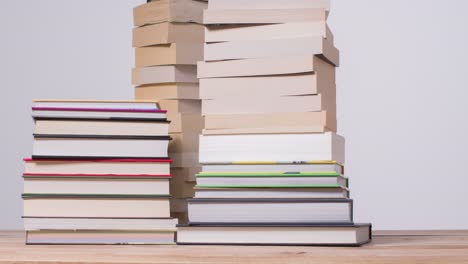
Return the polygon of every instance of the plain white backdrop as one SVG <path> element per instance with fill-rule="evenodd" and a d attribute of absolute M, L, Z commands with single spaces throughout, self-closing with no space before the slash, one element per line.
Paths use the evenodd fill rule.
<path fill-rule="evenodd" d="M 468 175 L 464 167 L 468 165 L 468 117 L 468 49 L 468 1 L 454 0 L 441 1 L 437 0 L 334 0 L 329 23 L 335 35 L 335 43 L 341 52 L 341 66 L 338 70 L 338 117 L 339 133 L 347 138 L 347 156 L 346 173 L 350 178 L 351 194 L 355 201 L 355 220 L 359 222 L 372 222 L 375 229 L 468 229 Z M 130 73 L 134 58 L 131 46 L 132 8 L 145 1 L 139 0 L 70 0 L 16 1 L 11 0 L 0 3 L 0 51 L 1 121 L 0 229 L 21 229 L 22 158 L 31 154 L 33 121 L 30 117 L 30 106 L 32 98 L 109 99 L 131 99 L 133 95 Z"/>

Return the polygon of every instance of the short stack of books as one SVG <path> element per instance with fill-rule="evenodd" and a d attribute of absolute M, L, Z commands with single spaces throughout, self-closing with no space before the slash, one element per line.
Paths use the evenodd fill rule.
<path fill-rule="evenodd" d="M 201 102 L 199 98 L 199 86 L 196 74 L 196 64 L 203 59 L 204 28 L 202 24 L 203 11 L 207 6 L 207 1 L 189 0 L 159 0 L 148 2 L 134 8 L 134 17 L 133 44 L 135 48 L 135 67 L 132 74 L 135 87 L 135 100 L 157 100 L 163 109 L 168 110 L 168 118 L 171 122 L 169 130 L 172 140 L 169 146 L 169 155 L 174 161 L 171 165 L 171 172 L 173 176 L 171 183 L 171 212 L 174 217 L 178 217 L 181 222 L 186 221 L 186 203 L 185 198 L 193 197 L 194 175 L 200 171 L 200 166 L 198 162 L 198 138 L 203 126 L 203 120 L 201 116 Z"/>
<path fill-rule="evenodd" d="M 38 100 L 33 103 L 32 114 L 35 121 L 34 142 L 32 158 L 25 159 L 24 184 L 24 221 L 28 244 L 169 244 L 174 243 L 177 219 L 170 218 L 169 192 L 170 170 L 170 161 L 168 157 L 168 146 L 170 138 L 168 134 L 169 124 L 166 117 L 166 111 L 160 109 L 156 102 L 119 101 L 76 101 Z"/>
<path fill-rule="evenodd" d="M 178 244 L 241 244 L 352 245 L 361 245 L 371 240 L 371 225 L 353 223 L 353 203 L 349 197 L 348 180 L 344 175 L 344 138 L 336 134 L 336 99 L 335 68 L 339 62 L 339 53 L 333 43 L 333 36 L 326 23 L 330 2 L 326 0 L 210 0 L 204 15 L 205 35 L 204 62 L 198 63 L 198 76 L 200 80 L 200 94 L 205 125 L 200 141 L 200 162 L 203 166 L 202 172 L 196 175 L 195 198 L 188 201 L 189 223 L 178 227 Z"/>

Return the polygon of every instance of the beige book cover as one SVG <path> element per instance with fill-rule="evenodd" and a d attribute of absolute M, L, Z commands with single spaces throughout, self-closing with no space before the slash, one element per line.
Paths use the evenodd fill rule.
<path fill-rule="evenodd" d="M 234 0 L 210 0 L 208 7 L 210 9 L 262 9 L 292 9 L 315 8 L 323 8 L 329 10 L 331 5 L 330 0 Z"/>
<path fill-rule="evenodd" d="M 142 85 L 164 83 L 174 83 L 178 82 L 189 83 L 199 83 L 196 74 L 196 65 L 176 65 L 174 66 L 156 66 L 148 67 L 134 68 L 132 72 L 132 84 L 137 85 Z"/>
<path fill-rule="evenodd" d="M 225 99 L 230 98 L 234 100 L 240 100 L 246 95 L 242 92 L 248 93 L 248 96 L 254 98 L 263 98 L 266 100 L 273 97 L 310 95 L 327 92 L 335 88 L 334 68 L 333 74 L 327 75 L 319 73 L 312 73 L 289 75 L 262 76 L 248 77 L 218 78 L 200 79 L 200 98 L 204 100 L 213 99 Z"/>
<path fill-rule="evenodd" d="M 158 101 L 165 99 L 199 99 L 199 85 L 196 83 L 163 83 L 161 84 L 155 84 L 139 86 L 135 88 L 135 93 L 134 95 L 135 99 L 140 100 L 149 99 L 153 100 Z"/>
<path fill-rule="evenodd" d="M 161 109 L 167 110 L 168 112 L 169 113 L 200 113 L 201 111 L 201 101 L 199 100 L 177 100 L 163 99 L 165 100 L 160 100 L 159 102 Z M 169 117 L 169 114 L 168 116 L 169 121 L 171 121 Z"/>
<path fill-rule="evenodd" d="M 200 133 L 203 128 L 204 123 L 203 118 L 200 113 L 180 113 L 176 112 L 172 113 L 172 112 L 168 113 L 168 120 L 171 122 L 169 128 L 169 133 Z"/>
<path fill-rule="evenodd" d="M 196 183 L 194 182 L 189 182 L 185 181 L 185 177 L 174 177 L 171 179 L 170 188 L 170 192 L 172 197 L 175 198 L 193 198 L 195 193 L 194 188 Z"/>
<path fill-rule="evenodd" d="M 174 168 L 195 167 L 199 166 L 199 152 L 197 151 L 198 152 L 193 152 L 173 153 L 169 153 L 169 157 L 174 161 L 171 164 L 171 169 Z"/>
<path fill-rule="evenodd" d="M 328 27 L 325 21 L 311 21 L 309 22 L 297 22 L 277 24 L 264 24 L 242 25 L 207 25 L 205 29 L 205 42 L 237 41 L 242 40 L 265 40 L 289 38 L 295 38 L 319 36 L 327 38 L 330 43 L 334 43 L 334 38 L 332 33 Z"/>
<path fill-rule="evenodd" d="M 284 39 L 266 40 L 244 41 L 236 41 L 213 43 L 206 43 L 204 47 L 204 56 L 205 61 L 209 61 L 228 60 L 239 59 L 260 58 L 280 56 L 306 56 L 321 55 L 337 67 L 339 64 L 339 51 L 328 41 L 322 37 L 307 37 L 305 38 L 296 38 Z"/>
<path fill-rule="evenodd" d="M 254 98 L 246 97 L 241 99 L 241 104 L 239 100 L 233 100 L 229 98 L 225 99 L 203 100 L 202 109 L 202 115 L 232 114 L 264 113 L 295 112 L 307 112 L 327 110 L 331 108 L 335 109 L 335 101 L 321 94 L 316 95 L 298 96 L 272 97 L 264 100 L 261 98 Z"/>
<path fill-rule="evenodd" d="M 197 62 L 203 60 L 203 43 L 172 43 L 170 44 L 164 44 L 145 47 L 135 48 L 135 66 L 138 67 L 154 66 L 163 65 L 174 65 L 178 64 L 187 65 L 196 65 Z"/>
<path fill-rule="evenodd" d="M 193 22 L 201 24 L 203 21 L 203 10 L 207 8 L 207 2 L 191 0 L 156 0 L 138 6 L 133 9 L 134 23 L 135 26 L 140 26 L 165 22 Z"/>
<path fill-rule="evenodd" d="M 202 169 L 200 165 L 198 165 L 193 167 L 175 168 L 171 168 L 171 173 L 173 177 L 179 177 L 184 178 L 185 181 L 190 182 L 196 182 L 196 177 L 194 176 L 202 171 Z"/>
<path fill-rule="evenodd" d="M 221 115 L 205 115 L 205 127 L 202 133 L 207 135 L 234 134 L 258 134 L 281 133 L 319 133 L 327 131 L 336 131 L 336 118 L 335 114 L 328 111 L 321 111 L 317 112 L 304 112 L 282 113 L 239 114 Z"/>
<path fill-rule="evenodd" d="M 317 56 L 304 55 L 306 56 L 292 56 L 245 59 L 221 61 L 199 62 L 197 65 L 197 74 L 198 78 L 234 77 L 247 76 L 259 76 L 272 75 L 289 74 L 308 73 L 318 71 L 325 67 L 329 67 L 330 64 Z"/>
<path fill-rule="evenodd" d="M 199 147 L 199 133 L 191 133 L 185 132 L 187 133 L 171 133 L 170 135 L 172 139 L 169 143 L 169 152 L 171 153 L 192 152 L 197 152 Z"/>
<path fill-rule="evenodd" d="M 269 23 L 273 24 L 278 23 L 299 22 L 310 21 L 327 21 L 328 12 L 324 9 L 318 8 L 307 8 L 305 9 L 234 9 L 228 10 L 224 9 L 210 9 L 204 10 L 204 16 L 203 18 L 204 24 L 265 24 Z"/>
<path fill-rule="evenodd" d="M 142 47 L 163 44 L 175 43 L 179 42 L 190 43 L 204 43 L 204 26 L 199 24 L 191 23 L 177 23 L 166 22 L 140 27 L 133 28 L 133 47 Z"/>

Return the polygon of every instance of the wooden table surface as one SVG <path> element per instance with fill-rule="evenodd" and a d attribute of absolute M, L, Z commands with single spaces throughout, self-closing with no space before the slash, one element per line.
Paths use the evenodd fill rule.
<path fill-rule="evenodd" d="M 0 263 L 146 263 L 210 263 L 214 264 L 233 263 L 251 264 L 268 263 L 305 263 L 309 264 L 318 263 L 322 264 L 337 263 L 377 263 L 381 264 L 390 263 L 444 263 L 449 264 L 468 263 L 468 231 L 393 231 L 375 232 L 373 243 L 357 248 L 309 247 L 271 247 L 249 246 L 135 246 L 30 246 L 24 245 L 24 232 L 5 231 L 0 233 Z"/>

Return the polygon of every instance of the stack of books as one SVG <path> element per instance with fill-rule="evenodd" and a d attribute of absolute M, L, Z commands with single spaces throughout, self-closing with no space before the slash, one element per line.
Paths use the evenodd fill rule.
<path fill-rule="evenodd" d="M 178 244 L 239 244 L 360 245 L 366 243 L 371 239 L 371 225 L 353 223 L 353 202 L 349 199 L 348 180 L 344 175 L 345 151 L 345 139 L 336 133 L 336 99 L 335 68 L 339 63 L 339 53 L 334 45 L 333 36 L 326 22 L 330 6 L 328 0 L 210 0 L 208 8 L 204 13 L 205 34 L 204 61 L 198 64 L 198 76 L 200 80 L 200 94 L 205 125 L 200 141 L 200 162 L 203 166 L 202 172 L 196 175 L 195 198 L 188 201 L 189 225 L 180 225 L 178 231 Z"/>
<path fill-rule="evenodd" d="M 171 211 L 173 216 L 184 222 L 187 218 L 187 208 L 185 198 L 193 197 L 194 174 L 200 171 L 200 166 L 198 162 L 199 135 L 202 131 L 203 121 L 201 114 L 201 102 L 199 98 L 199 86 L 196 74 L 196 63 L 203 60 L 204 28 L 202 24 L 203 11 L 207 6 L 207 1 L 189 0 L 159 0 L 146 3 L 134 8 L 134 17 L 133 44 L 135 48 L 135 67 L 132 74 L 135 87 L 135 100 L 156 100 L 164 109 L 168 110 L 168 118 L 171 122 L 169 130 L 172 140 L 169 146 L 169 155 L 174 161 L 171 165 L 171 172 L 173 176 L 171 183 L 171 193 L 173 197 L 171 201 Z"/>
<path fill-rule="evenodd" d="M 24 186 L 24 221 L 28 244 L 169 244 L 174 243 L 177 219 L 170 218 L 169 196 L 170 162 L 168 158 L 168 146 L 170 138 L 168 134 L 169 124 L 166 117 L 166 111 L 160 109 L 157 103 L 151 102 L 121 101 L 70 101 L 38 100 L 33 103 L 32 114 L 35 121 L 33 153 L 31 158 L 25 159 Z"/>

